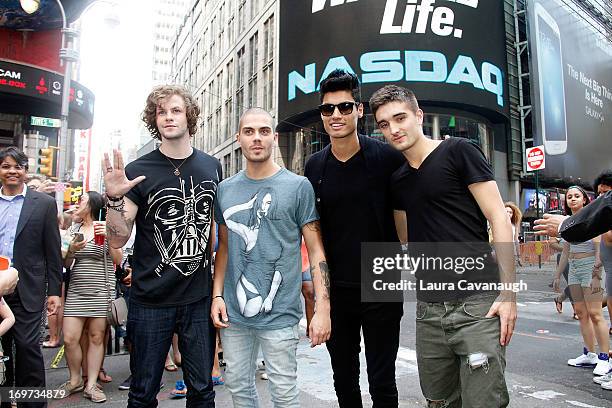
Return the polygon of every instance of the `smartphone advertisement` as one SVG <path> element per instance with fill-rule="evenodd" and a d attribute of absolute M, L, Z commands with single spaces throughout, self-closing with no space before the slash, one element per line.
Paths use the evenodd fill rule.
<path fill-rule="evenodd" d="M 547 165 L 542 174 L 549 177 L 591 180 L 604 169 L 612 167 L 612 134 L 609 129 L 612 124 L 612 44 L 599 32 L 596 23 L 589 20 L 585 12 L 566 2 L 555 0 L 534 0 L 529 3 L 528 11 L 533 127 L 534 145 L 544 145 Z"/>

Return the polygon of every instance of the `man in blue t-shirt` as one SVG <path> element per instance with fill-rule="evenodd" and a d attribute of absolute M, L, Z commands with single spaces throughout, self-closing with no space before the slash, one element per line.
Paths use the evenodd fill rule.
<path fill-rule="evenodd" d="M 457 268 L 420 269 L 416 271 L 417 285 L 416 347 L 421 389 L 430 406 L 461 407 L 506 407 L 509 400 L 504 374 L 505 366 L 505 349 L 511 339 L 516 319 L 515 293 L 508 289 L 514 280 L 513 243 L 511 226 L 490 165 L 478 148 L 464 138 L 451 138 L 443 141 L 429 139 L 423 133 L 423 112 L 411 90 L 389 84 L 375 92 L 370 99 L 370 106 L 379 128 L 390 145 L 402 153 L 407 161 L 392 176 L 390 185 L 394 209 L 407 219 L 409 246 L 425 247 L 452 252 L 458 260 L 482 254 L 484 268 L 467 271 Z M 487 230 L 487 220 L 491 226 L 498 265 L 486 262 L 490 251 Z M 471 287 L 488 289 L 470 291 Z"/>
<path fill-rule="evenodd" d="M 303 235 L 308 251 L 316 296 L 316 311 L 308 330 L 312 347 L 326 342 L 331 332 L 329 297 L 329 274 L 322 243 L 313 190 L 307 179 L 282 168 L 273 160 L 272 153 L 277 139 L 271 115 L 263 109 L 251 108 L 241 116 L 237 138 L 247 162 L 246 169 L 220 183 L 214 214 L 219 226 L 219 245 L 216 256 L 211 316 L 216 327 L 220 329 L 226 365 L 225 380 L 236 407 L 258 406 L 257 393 L 254 383 L 258 345 L 262 349 L 275 407 L 299 407 L 296 351 L 299 338 L 298 328 L 302 313 L 300 294 L 302 279 L 300 244 Z"/>

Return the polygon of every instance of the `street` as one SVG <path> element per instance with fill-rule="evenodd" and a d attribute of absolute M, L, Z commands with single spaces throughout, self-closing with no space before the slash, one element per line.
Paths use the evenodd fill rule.
<path fill-rule="evenodd" d="M 510 407 L 523 407 L 546 408 L 563 407 L 604 408 L 612 405 L 612 392 L 604 390 L 592 382 L 592 370 L 570 367 L 566 363 L 567 359 L 575 357 L 582 351 L 582 342 L 577 321 L 573 320 L 569 302 L 564 303 L 564 314 L 557 314 L 552 300 L 553 294 L 548 286 L 553 272 L 550 265 L 544 265 L 541 271 L 536 265 L 520 268 L 517 278 L 526 281 L 530 290 L 519 294 L 518 301 L 519 318 L 514 336 L 507 352 L 507 381 L 511 399 Z M 302 406 L 313 407 L 336 407 L 331 368 L 325 347 L 310 348 L 303 329 L 303 335 L 298 348 L 298 377 Z M 414 343 L 414 321 L 415 303 L 405 303 L 405 316 L 402 321 L 400 347 L 396 367 L 401 407 L 421 407 L 426 406 L 419 387 Z M 117 390 L 117 385 L 128 376 L 128 354 L 116 354 L 106 357 L 104 366 L 113 379 L 112 383 L 103 385 L 108 399 L 104 406 L 126 406 L 128 392 Z M 172 389 L 175 381 L 181 377 L 181 370 L 173 373 L 164 372 L 163 381 L 165 385 L 158 397 L 161 407 L 184 406 L 185 400 L 169 400 L 169 393 Z M 57 369 L 47 369 L 47 382 L 49 387 L 56 387 L 69 377 L 64 360 Z M 51 402 L 50 407 L 78 407 L 94 405 L 78 393 L 64 400 Z M 231 399 L 224 386 L 216 386 L 216 407 L 232 407 Z M 263 407 L 272 407 L 266 381 L 259 379 L 258 373 L 257 386 Z M 362 351 L 361 357 L 362 365 L 361 385 L 365 407 L 372 407 L 367 393 L 367 379 L 365 367 L 365 358 Z M 44 349 L 47 368 L 57 349 Z"/>

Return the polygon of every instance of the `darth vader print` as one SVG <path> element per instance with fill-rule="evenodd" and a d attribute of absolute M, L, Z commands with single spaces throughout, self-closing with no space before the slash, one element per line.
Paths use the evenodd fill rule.
<path fill-rule="evenodd" d="M 161 256 L 161 263 L 156 267 L 155 272 L 159 277 L 169 266 L 185 276 L 189 276 L 201 267 L 206 267 L 210 261 L 207 249 L 210 233 L 213 205 L 217 184 L 211 181 L 204 181 L 195 185 L 192 177 L 188 180 L 180 179 L 180 188 L 165 188 L 149 195 L 148 202 L 148 210 L 144 218 L 153 222 L 155 245 Z"/>

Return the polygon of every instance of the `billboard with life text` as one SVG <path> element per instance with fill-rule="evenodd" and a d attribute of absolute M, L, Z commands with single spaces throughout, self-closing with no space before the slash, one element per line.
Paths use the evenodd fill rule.
<path fill-rule="evenodd" d="M 386 84 L 395 84 L 412 89 L 422 105 L 467 110 L 486 117 L 493 122 L 504 123 L 509 117 L 506 48 L 503 0 L 418 0 L 410 1 L 388 0 L 280 0 L 279 99 L 279 118 L 283 120 L 315 109 L 319 102 L 319 82 L 335 69 L 341 68 L 356 74 L 362 83 L 362 100 L 366 102 L 374 91 Z"/>

